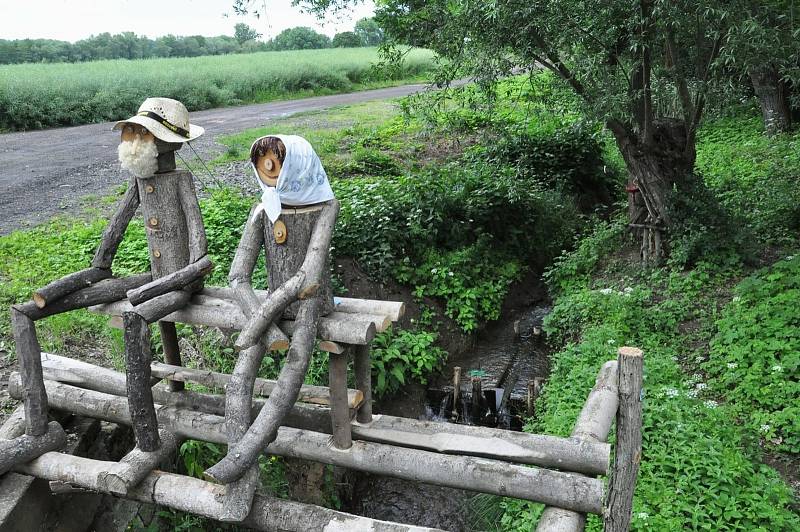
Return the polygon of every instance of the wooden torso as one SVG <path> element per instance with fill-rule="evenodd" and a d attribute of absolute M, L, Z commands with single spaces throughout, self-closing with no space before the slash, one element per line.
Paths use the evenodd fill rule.
<path fill-rule="evenodd" d="M 280 217 L 276 223 L 283 222 L 286 228 L 286 241 L 278 245 L 274 232 L 274 224 L 263 214 L 265 233 L 264 237 L 269 288 L 277 287 L 290 278 L 299 270 L 306 256 L 310 239 L 316 222 L 322 210 L 321 205 L 306 207 L 284 208 Z M 333 298 L 329 268 L 325 268 L 322 273 L 322 277 L 317 295 L 322 299 L 322 308 L 321 315 L 326 315 L 333 311 Z M 294 319 L 301 303 L 296 302 L 289 306 L 284 314 L 286 318 Z"/>
<path fill-rule="evenodd" d="M 188 265 L 190 260 L 188 230 L 186 220 L 179 196 L 180 192 L 179 182 L 186 179 L 193 188 L 191 173 L 182 169 L 145 178 L 137 178 L 138 187 L 149 251 L 152 275 L 154 279 L 170 274 Z"/>

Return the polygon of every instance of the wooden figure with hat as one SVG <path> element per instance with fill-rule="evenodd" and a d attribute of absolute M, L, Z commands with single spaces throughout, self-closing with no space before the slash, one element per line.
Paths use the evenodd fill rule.
<path fill-rule="evenodd" d="M 204 276 L 214 268 L 207 255 L 206 237 L 191 172 L 175 169 L 175 151 L 204 133 L 203 128 L 189 123 L 188 111 L 181 102 L 166 98 L 147 98 L 136 115 L 115 125 L 113 129 L 122 132 L 118 152 L 121 167 L 133 173 L 127 189 L 106 229 L 89 268 L 66 276 L 35 291 L 31 302 L 11 307 L 12 323 L 26 394 L 25 404 L 28 459 L 53 448 L 60 429 L 54 422 L 48 425 L 47 400 L 42 374 L 41 353 L 33 321 L 58 313 L 128 298 L 132 308 L 123 314 L 128 398 L 138 452 L 152 462 L 175 446 L 174 438 L 159 433 L 151 392 L 151 361 L 149 324 L 158 321 L 160 328 L 166 363 L 180 365 L 180 357 L 175 324 L 158 320 L 187 304 L 194 293 L 202 288 Z M 151 269 L 149 273 L 123 278 L 112 277 L 112 262 L 130 221 L 140 206 L 144 217 Z M 170 382 L 171 389 L 179 390 L 182 383 Z M 126 484 L 136 485 L 137 479 L 127 479 Z M 145 468 L 136 474 L 142 476 L 150 472 Z M 164 436 L 170 440 L 166 446 L 161 445 Z"/>

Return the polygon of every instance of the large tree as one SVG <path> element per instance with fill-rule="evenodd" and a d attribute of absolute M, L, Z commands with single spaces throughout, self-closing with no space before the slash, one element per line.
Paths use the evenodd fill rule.
<path fill-rule="evenodd" d="M 469 0 L 384 0 L 378 3 L 376 19 L 391 38 L 409 44 L 431 48 L 463 69 L 468 68 L 481 79 L 490 81 L 523 69 L 549 69 L 580 97 L 589 116 L 603 122 L 613 135 L 629 172 L 630 225 L 641 234 L 643 258 L 657 261 L 661 257 L 666 234 L 682 222 L 687 210 L 678 212 L 676 199 L 695 196 L 703 185 L 694 173 L 696 134 L 709 100 L 731 78 L 721 59 L 740 18 L 738 1 L 686 0 L 557 0 L 499 0 L 488 2 Z M 342 8 L 348 0 L 310 0 L 298 2 L 318 11 Z"/>
<path fill-rule="evenodd" d="M 326 35 L 320 34 L 308 27 L 295 27 L 284 30 L 271 41 L 271 47 L 275 50 L 291 50 L 314 49 L 327 48 L 331 46 L 331 40 Z"/>

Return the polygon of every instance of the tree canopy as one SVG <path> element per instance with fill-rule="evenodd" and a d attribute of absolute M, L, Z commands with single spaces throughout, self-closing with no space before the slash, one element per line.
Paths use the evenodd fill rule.
<path fill-rule="evenodd" d="M 274 50 L 291 50 L 314 49 L 327 48 L 331 46 L 331 40 L 325 35 L 318 33 L 311 28 L 307 27 L 294 27 L 283 31 L 270 41 L 270 48 Z"/>

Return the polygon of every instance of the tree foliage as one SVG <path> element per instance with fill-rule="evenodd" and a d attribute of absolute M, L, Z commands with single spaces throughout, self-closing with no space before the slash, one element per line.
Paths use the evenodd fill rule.
<path fill-rule="evenodd" d="M 331 46 L 331 41 L 326 35 L 320 34 L 308 27 L 295 27 L 284 30 L 273 39 L 269 44 L 271 49 L 279 51 L 282 50 L 294 50 L 327 48 Z"/>
<path fill-rule="evenodd" d="M 362 18 L 355 23 L 354 32 L 361 39 L 364 46 L 377 46 L 383 43 L 384 39 L 384 31 L 374 18 Z"/>
<path fill-rule="evenodd" d="M 234 37 L 240 45 L 245 43 L 249 41 L 258 39 L 261 35 L 256 29 L 251 27 L 245 23 L 237 23 L 234 28 Z"/>
<path fill-rule="evenodd" d="M 332 40 L 332 46 L 336 48 L 348 48 L 365 46 L 364 45 L 361 38 L 355 33 L 350 31 L 337 33 Z"/>
<path fill-rule="evenodd" d="M 74 43 L 63 41 L 43 39 L 0 40 L 0 64 L 35 63 L 77 62 L 110 59 L 137 59 L 161 57 L 190 57 L 259 51 L 266 50 L 266 45 L 253 40 L 239 41 L 231 36 L 223 36 L 207 37 L 198 35 L 182 37 L 170 35 L 152 39 L 129 32 L 118 34 L 102 33 Z"/>

